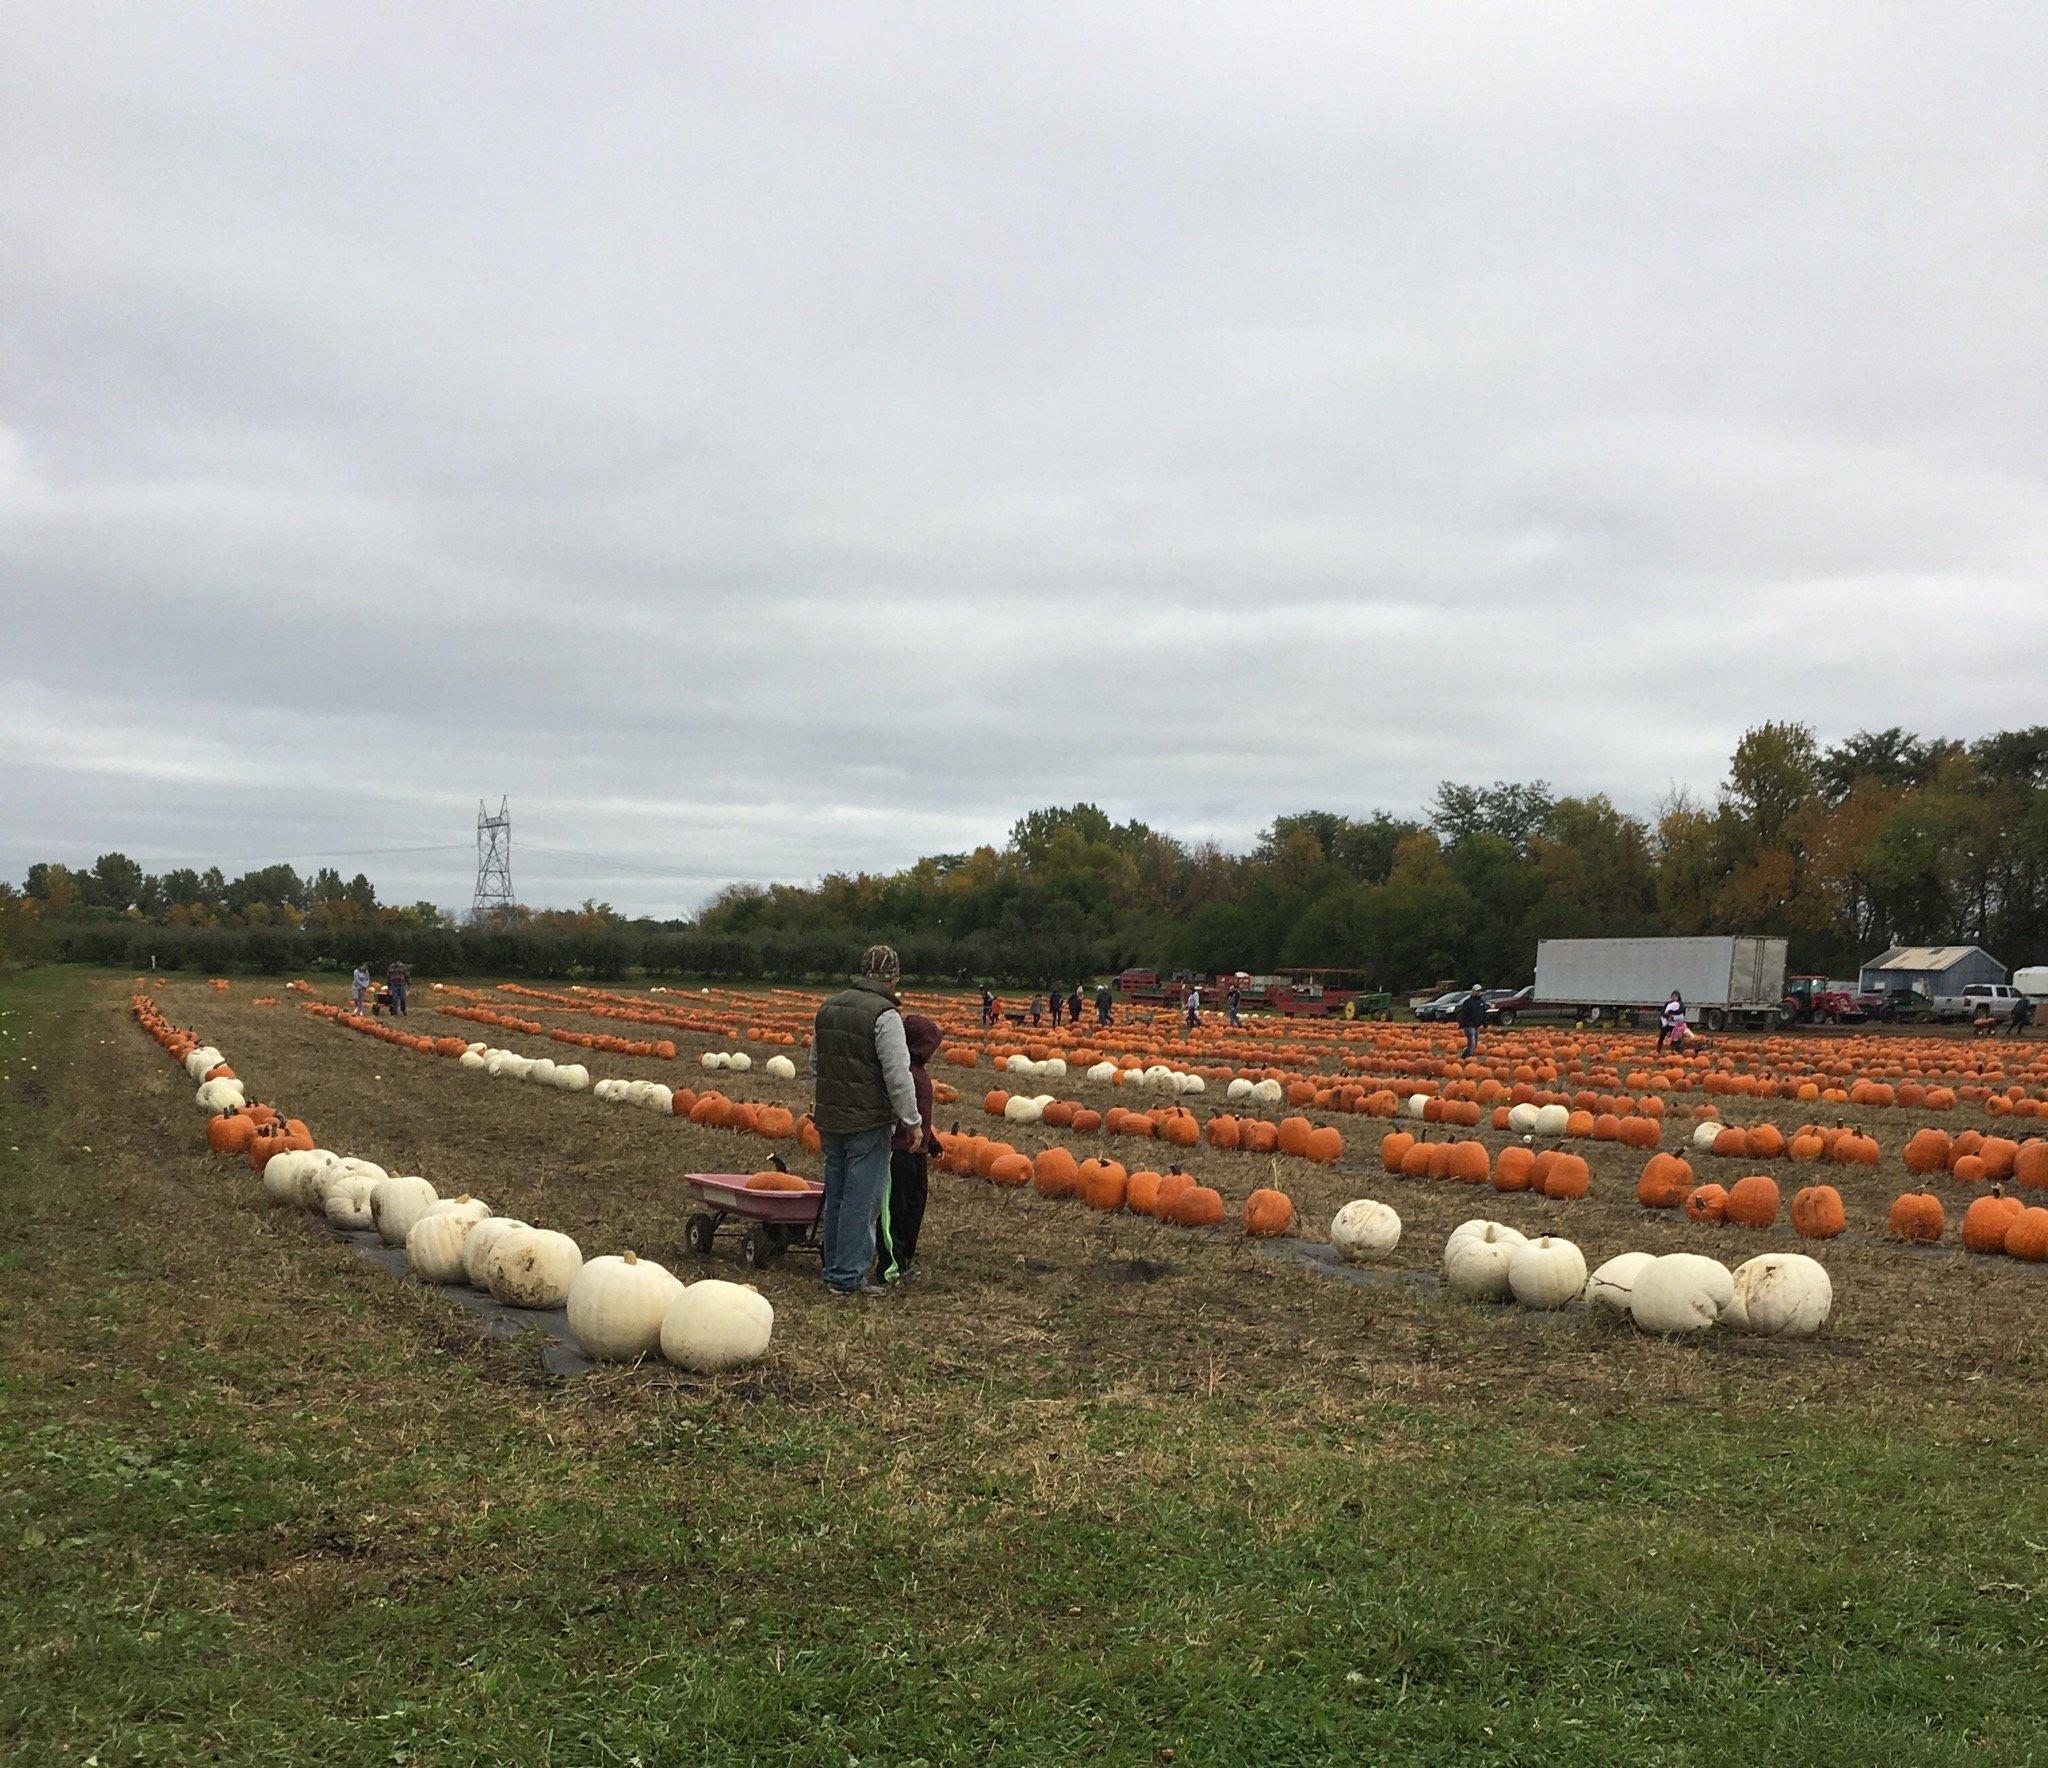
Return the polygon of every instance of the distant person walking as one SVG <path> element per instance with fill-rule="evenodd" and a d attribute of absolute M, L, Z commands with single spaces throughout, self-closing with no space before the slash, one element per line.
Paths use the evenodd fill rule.
<path fill-rule="evenodd" d="M 1480 1031 L 1486 1022 L 1487 1002 L 1480 983 L 1475 982 L 1455 1010 L 1455 1019 L 1464 1034 L 1464 1055 L 1468 1060 L 1476 1055 Z"/>
<path fill-rule="evenodd" d="M 351 980 L 351 996 L 352 1010 L 356 1013 L 361 1014 L 370 985 L 370 975 L 366 963 L 359 962 L 355 968 Z"/>
<path fill-rule="evenodd" d="M 1112 1000 L 1110 988 L 1106 981 L 1097 985 L 1095 1001 L 1099 1027 L 1106 1028 L 1112 1024 Z"/>
<path fill-rule="evenodd" d="M 981 989 L 981 1015 L 984 1026 L 994 1025 L 996 1019 L 996 1001 L 990 988 L 985 983 Z"/>
<path fill-rule="evenodd" d="M 2015 1038 L 2021 1037 L 2034 1019 L 2034 1003 L 2031 997 L 2022 996 L 2015 1006 L 2011 1016 L 2011 1025 L 2012 1033 Z"/>
<path fill-rule="evenodd" d="M 1034 1026 L 1040 1025 L 1043 1016 L 1044 1008 L 1044 1000 L 1042 996 L 1034 994 L 1030 1001 L 1028 1013 L 1030 1023 Z"/>
<path fill-rule="evenodd" d="M 1680 993 L 1675 989 L 1660 1011 L 1656 1048 L 1661 1054 L 1672 1039 L 1676 1027 L 1683 1025 L 1685 1018 L 1685 1008 Z"/>
<path fill-rule="evenodd" d="M 1184 998 L 1185 1018 L 1186 1026 L 1191 1029 L 1198 1027 L 1201 1005 L 1201 992 L 1199 986 L 1189 988 Z"/>
<path fill-rule="evenodd" d="M 1065 997 L 1061 986 L 1056 980 L 1048 993 L 1048 1005 L 1051 1025 L 1056 1028 L 1060 1025 L 1064 1009 Z"/>
<path fill-rule="evenodd" d="M 810 1065 L 814 1088 L 813 1118 L 822 1143 L 824 1192 L 821 1213 L 823 1274 L 828 1290 L 837 1295 L 880 1295 L 887 1291 L 868 1280 L 875 1256 L 877 1222 L 890 1175 L 892 1142 L 899 1132 L 921 1147 L 926 1123 L 919 1106 L 899 1000 L 900 960 L 892 947 L 875 944 L 863 954 L 858 981 L 827 1000 L 816 1013 Z"/>
<path fill-rule="evenodd" d="M 1083 1007 L 1081 985 L 1076 981 L 1067 999 L 1068 1018 L 1071 1025 L 1078 1029 Z"/>
<path fill-rule="evenodd" d="M 1233 1027 L 1241 1026 L 1240 1008 L 1241 997 L 1239 988 L 1233 983 L 1228 990 L 1226 996 L 1226 1013 L 1228 1024 Z"/>
<path fill-rule="evenodd" d="M 409 966 L 401 959 L 394 959 L 387 968 L 387 985 L 390 997 L 391 1011 L 394 1016 L 403 1016 L 407 1014 L 407 995 L 410 979 Z"/>

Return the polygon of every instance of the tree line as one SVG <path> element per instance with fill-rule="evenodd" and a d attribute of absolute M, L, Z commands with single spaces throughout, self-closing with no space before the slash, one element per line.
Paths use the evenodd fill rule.
<path fill-rule="evenodd" d="M 368 878 L 271 866 L 229 881 L 218 870 L 150 876 L 116 852 L 86 870 L 33 866 L 20 890 L 0 884 L 0 950 L 16 956 L 255 972 L 308 971 L 403 955 L 417 973 L 616 977 L 635 973 L 810 980 L 842 975 L 863 943 L 891 939 L 913 977 L 1028 985 L 1102 975 L 1134 963 L 1206 973 L 1310 965 L 1362 970 L 1375 986 L 1408 989 L 1456 979 L 1511 985 L 1530 979 L 1539 937 L 1743 932 L 1787 936 L 1794 970 L 1851 976 L 1862 959 L 1891 942 L 1979 943 L 2013 966 L 2048 955 L 2048 725 L 1963 742 L 1884 729 L 1825 746 L 1801 723 L 1764 723 L 1743 734 L 1711 799 L 1677 789 L 1647 818 L 1622 811 L 1605 797 L 1558 794 L 1544 781 L 1441 785 L 1422 818 L 1307 810 L 1276 817 L 1247 853 L 1182 842 L 1137 820 L 1118 822 L 1091 803 L 1038 810 L 1017 821 L 1003 845 L 929 856 L 898 872 L 833 874 L 814 885 L 731 885 L 690 919 L 625 918 L 602 904 L 462 925 L 429 904 L 381 905 Z"/>

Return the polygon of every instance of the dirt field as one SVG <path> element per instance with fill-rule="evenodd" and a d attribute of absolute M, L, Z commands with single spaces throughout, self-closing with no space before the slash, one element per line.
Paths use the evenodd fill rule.
<path fill-rule="evenodd" d="M 1278 1182 L 1316 1237 L 1341 1201 L 1380 1196 L 1407 1224 L 1382 1278 L 1346 1283 L 1246 1242 L 937 1175 L 920 1285 L 880 1303 L 831 1302 L 801 1253 L 756 1278 L 778 1311 L 770 1358 L 716 1382 L 649 1367 L 561 1382 L 433 1297 L 373 1269 L 307 1216 L 268 1207 L 248 1168 L 207 1157 L 187 1078 L 127 1017 L 121 982 L 70 975 L 10 997 L 6 1507 L 35 1568 L 7 1616 L 6 1738 L 39 1759 L 153 1760 L 172 1749 L 343 1760 L 1037 1760 L 1076 1752 L 1124 1759 L 1717 1760 L 1778 1742 L 1812 1760 L 2032 1760 L 2048 1743 L 2031 1675 L 2048 1589 L 2025 1494 L 2041 1485 L 2044 1269 L 1956 1251 L 1957 1185 L 1944 1247 L 1910 1252 L 1880 1237 L 1916 1111 L 1828 1111 L 1880 1137 L 1878 1169 L 1759 1167 L 1841 1187 L 1852 1232 L 1812 1250 L 1835 1280 L 1835 1320 L 1818 1342 L 1654 1341 L 1610 1320 L 1458 1305 L 1434 1285 L 1444 1234 L 1474 1214 L 1574 1238 L 1592 1263 L 1626 1249 L 1704 1251 L 1732 1263 L 1793 1236 L 1698 1225 L 1634 1202 L 1641 1152 L 1587 1142 L 1594 1194 L 1572 1204 L 1385 1174 L 1374 1120 L 1339 1117 L 1349 1149 L 1335 1168 L 1195 1148 L 1181 1162 L 1233 1201 Z M 279 1005 L 174 979 L 159 999 L 321 1140 L 575 1236 L 587 1255 L 633 1247 L 691 1276 L 710 1268 L 682 1250 L 683 1170 L 750 1170 L 768 1144 L 548 1089 L 489 1079 Z M 592 1072 L 699 1085 L 697 1039 L 672 1060 L 595 1057 Z M 437 1018 L 423 994 L 412 1026 L 562 1057 L 559 1045 Z M 754 1069 L 727 1090 L 803 1108 L 807 1090 Z M 940 1070 L 976 1130 L 988 1072 Z M 1721 1100 L 1730 1121 L 1800 1122 L 1805 1107 Z M 1104 1107 L 1121 1096 L 1074 1073 L 1044 1089 Z M 1089 1140 L 1008 1125 L 1021 1150 Z"/>

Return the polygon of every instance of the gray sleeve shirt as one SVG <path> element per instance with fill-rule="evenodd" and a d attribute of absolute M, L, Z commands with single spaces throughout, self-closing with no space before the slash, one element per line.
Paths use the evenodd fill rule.
<path fill-rule="evenodd" d="M 911 1072 L 905 1032 L 900 1013 L 891 1008 L 880 1014 L 875 1023 L 875 1045 L 892 1108 L 900 1124 L 917 1127 L 922 1121 Z"/>

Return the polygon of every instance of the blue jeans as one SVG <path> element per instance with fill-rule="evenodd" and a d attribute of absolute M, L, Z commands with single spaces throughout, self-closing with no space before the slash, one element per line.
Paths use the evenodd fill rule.
<path fill-rule="evenodd" d="M 406 1013 L 406 997 L 407 983 L 393 983 L 389 985 L 393 1013 L 402 1015 Z"/>
<path fill-rule="evenodd" d="M 1470 1058 L 1476 1055 L 1479 1037 L 1479 1029 L 1475 1026 L 1467 1026 L 1463 1028 L 1464 1042 L 1464 1057 Z"/>
<path fill-rule="evenodd" d="M 825 1282 L 833 1288 L 857 1289 L 868 1281 L 876 1250 L 876 1226 L 890 1175 L 890 1146 L 895 1129 L 894 1123 L 847 1135 L 821 1133 L 824 1190 L 820 1224 Z"/>

